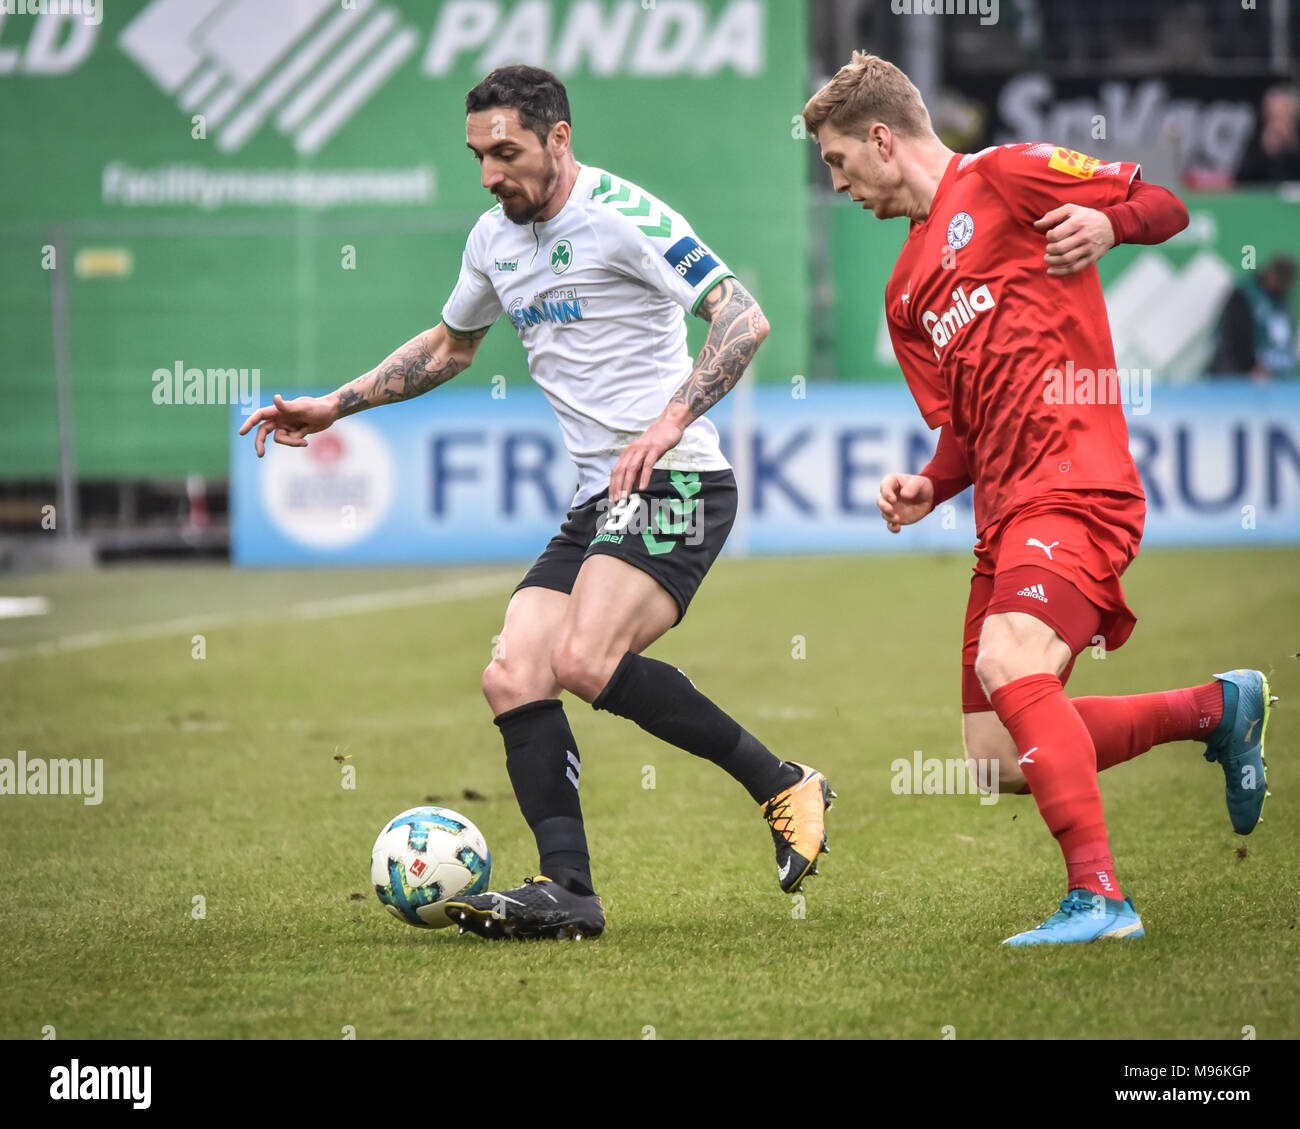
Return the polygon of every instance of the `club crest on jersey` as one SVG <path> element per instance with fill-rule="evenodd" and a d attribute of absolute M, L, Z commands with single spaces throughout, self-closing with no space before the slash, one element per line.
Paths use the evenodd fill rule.
<path fill-rule="evenodd" d="M 951 219 L 947 229 L 947 245 L 955 251 L 965 247 L 970 241 L 973 236 L 974 228 L 974 220 L 968 212 L 962 211 L 955 214 Z"/>
<path fill-rule="evenodd" d="M 550 255 L 550 264 L 552 271 L 556 274 L 563 274 L 571 264 L 573 256 L 573 249 L 569 240 L 563 238 L 553 246 Z"/>
<path fill-rule="evenodd" d="M 921 316 L 921 324 L 932 339 L 936 359 L 940 354 L 940 350 L 949 344 L 957 330 L 968 324 L 978 314 L 994 307 L 996 303 L 986 283 L 974 289 L 968 296 L 962 286 L 951 292 L 954 304 L 940 314 L 927 309 Z"/>

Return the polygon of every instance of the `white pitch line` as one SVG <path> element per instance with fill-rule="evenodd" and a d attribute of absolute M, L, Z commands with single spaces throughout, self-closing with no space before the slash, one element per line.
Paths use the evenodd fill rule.
<path fill-rule="evenodd" d="M 0 597 L 0 618 L 15 618 L 47 614 L 49 609 L 48 600 L 44 597 Z"/>
<path fill-rule="evenodd" d="M 256 612 L 229 612 L 189 616 L 130 627 L 86 632 L 19 646 L 0 648 L 0 661 L 34 657 L 48 657 L 127 642 L 254 623 L 262 624 L 285 620 L 311 620 L 443 602 L 459 601 L 497 593 L 519 577 L 517 572 L 498 572 L 463 579 L 388 591 L 306 601 Z"/>

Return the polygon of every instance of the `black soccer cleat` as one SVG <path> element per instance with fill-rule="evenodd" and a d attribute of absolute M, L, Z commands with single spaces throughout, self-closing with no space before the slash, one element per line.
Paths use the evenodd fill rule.
<path fill-rule="evenodd" d="M 503 892 L 491 892 L 451 899 L 444 906 L 446 914 L 462 933 L 469 931 L 489 939 L 580 939 L 600 936 L 606 926 L 602 900 L 596 895 L 579 895 L 541 875 L 527 879 L 522 887 Z"/>

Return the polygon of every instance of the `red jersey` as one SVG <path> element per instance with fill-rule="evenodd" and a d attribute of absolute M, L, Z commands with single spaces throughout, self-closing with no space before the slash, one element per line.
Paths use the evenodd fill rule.
<path fill-rule="evenodd" d="M 927 221 L 913 224 L 884 293 L 894 351 L 923 417 L 932 429 L 949 423 L 975 486 L 975 524 L 980 533 L 1029 498 L 1050 490 L 1107 490 L 1144 496 L 1129 447 L 1106 308 L 1095 264 L 1064 278 L 1047 275 L 1045 234 L 1032 227 L 1044 214 L 1067 202 L 1100 209 L 1124 202 L 1140 166 L 1126 162 L 1100 163 L 1094 158 L 1048 144 L 991 146 L 977 154 L 954 155 L 934 195 Z"/>

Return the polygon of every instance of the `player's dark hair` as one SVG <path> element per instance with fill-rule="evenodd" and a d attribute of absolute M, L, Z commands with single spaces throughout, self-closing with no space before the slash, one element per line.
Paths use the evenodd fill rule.
<path fill-rule="evenodd" d="M 562 82 L 552 73 L 541 68 L 524 65 L 513 65 L 494 69 L 466 95 L 466 114 L 497 108 L 513 108 L 517 111 L 521 124 L 536 135 L 544 147 L 553 126 L 561 121 L 572 124 L 567 92 Z"/>

